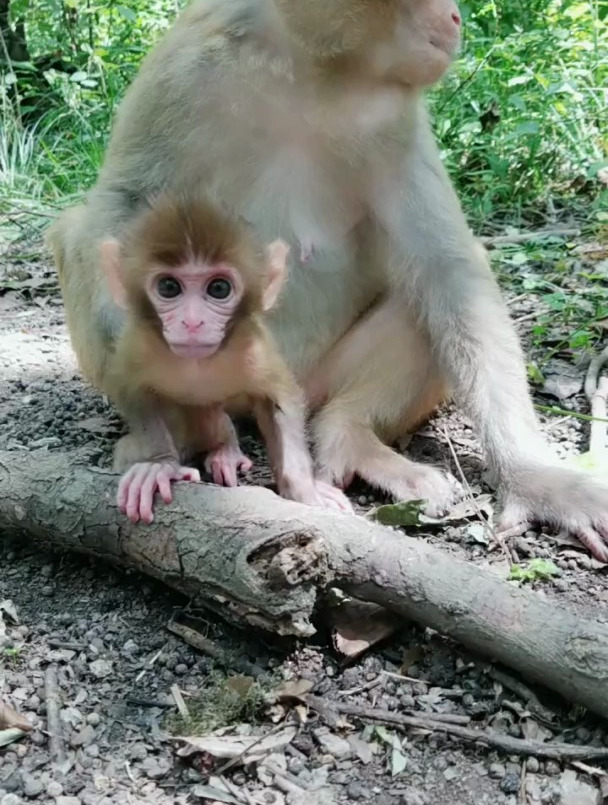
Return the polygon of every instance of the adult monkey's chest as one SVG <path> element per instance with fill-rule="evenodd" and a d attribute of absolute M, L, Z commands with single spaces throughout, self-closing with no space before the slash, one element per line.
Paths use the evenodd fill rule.
<path fill-rule="evenodd" d="M 353 229 L 362 218 L 365 208 L 362 196 L 360 178 L 354 168 L 322 142 L 308 145 L 297 143 L 283 142 L 268 150 L 258 163 L 255 180 L 247 189 L 243 202 L 243 215 L 266 237 L 281 237 L 301 247 L 301 260 L 306 263 L 314 254 L 337 251 L 343 248 Z"/>

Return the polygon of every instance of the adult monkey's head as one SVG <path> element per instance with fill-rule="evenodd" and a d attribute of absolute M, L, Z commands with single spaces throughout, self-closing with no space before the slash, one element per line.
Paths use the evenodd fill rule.
<path fill-rule="evenodd" d="M 461 17 L 455 0 L 304 0 L 277 0 L 293 36 L 310 55 L 320 61 L 326 69 L 359 74 L 377 82 L 419 89 L 433 85 L 442 77 L 450 65 L 460 45 Z"/>

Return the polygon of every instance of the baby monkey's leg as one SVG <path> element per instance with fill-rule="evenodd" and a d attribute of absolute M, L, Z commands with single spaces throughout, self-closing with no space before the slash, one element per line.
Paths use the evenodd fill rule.
<path fill-rule="evenodd" d="M 307 504 L 347 511 L 352 511 L 352 506 L 342 491 L 328 483 L 314 478 L 312 461 L 305 438 L 305 428 L 304 405 L 294 399 L 284 398 L 276 403 L 268 399 L 259 401 L 255 407 L 255 416 L 264 438 L 280 495 L 288 499 Z"/>
<path fill-rule="evenodd" d="M 231 419 L 220 406 L 215 406 L 205 410 L 201 418 L 200 426 L 202 430 L 202 437 L 211 448 L 205 460 L 205 469 L 212 477 L 214 483 L 231 487 L 238 485 L 238 472 L 248 472 L 252 467 L 254 463 L 241 451 L 236 430 Z"/>

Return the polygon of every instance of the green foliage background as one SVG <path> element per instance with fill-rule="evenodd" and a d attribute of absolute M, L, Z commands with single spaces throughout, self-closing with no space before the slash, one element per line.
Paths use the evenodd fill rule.
<path fill-rule="evenodd" d="M 465 23 L 462 54 L 448 78 L 429 96 L 436 128 L 446 161 L 475 225 L 491 216 L 516 221 L 523 212 L 542 211 L 552 202 L 584 205 L 592 213 L 608 206 L 608 194 L 598 179 L 598 170 L 608 165 L 608 0 L 506 0 L 471 2 L 460 3 Z M 109 132 L 113 112 L 144 55 L 179 10 L 177 0 L 127 0 L 98 3 L 94 0 L 0 0 L 0 211 L 8 205 L 52 206 L 81 192 L 94 181 Z"/>

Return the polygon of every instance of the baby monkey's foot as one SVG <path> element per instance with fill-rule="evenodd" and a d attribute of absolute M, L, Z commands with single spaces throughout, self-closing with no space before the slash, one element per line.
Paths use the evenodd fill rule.
<path fill-rule="evenodd" d="M 154 521 L 153 510 L 154 495 L 158 491 L 164 502 L 168 504 L 172 501 L 171 481 L 200 481 L 200 475 L 197 469 L 181 466 L 176 462 L 167 461 L 165 462 L 140 462 L 133 465 L 122 477 L 119 483 L 117 498 L 117 505 L 121 512 L 133 523 L 141 521 L 148 524 Z"/>
<path fill-rule="evenodd" d="M 238 482 L 238 471 L 247 472 L 253 467 L 253 463 L 240 449 L 238 445 L 224 444 L 207 454 L 205 462 L 205 468 L 208 473 L 212 475 L 214 483 L 230 487 L 237 486 Z"/>

